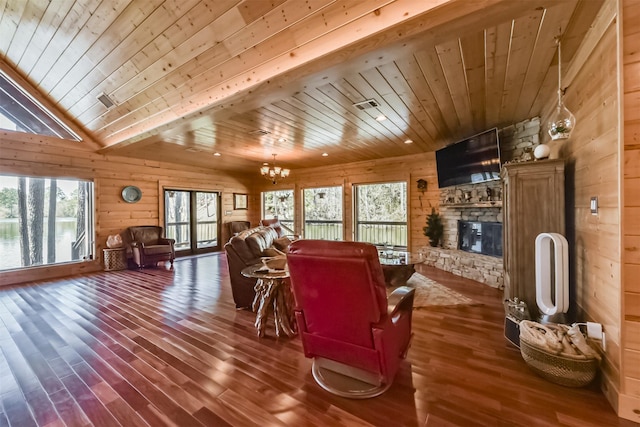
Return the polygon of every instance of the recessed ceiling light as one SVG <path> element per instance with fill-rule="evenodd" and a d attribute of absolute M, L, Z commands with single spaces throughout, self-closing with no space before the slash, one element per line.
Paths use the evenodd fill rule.
<path fill-rule="evenodd" d="M 218 156 L 218 157 L 222 155 L 218 152 L 216 152 L 212 155 L 217 156 Z"/>
<path fill-rule="evenodd" d="M 283 137 L 282 137 L 278 139 L 278 142 L 283 143 L 287 141 L 287 139 Z"/>
<path fill-rule="evenodd" d="M 329 154 L 325 152 L 323 153 L 322 154 L 323 157 L 327 157 L 328 155 Z"/>
<path fill-rule="evenodd" d="M 377 116 L 375 120 L 379 122 L 386 120 L 388 118 L 383 114 L 379 114 L 381 115 Z"/>
<path fill-rule="evenodd" d="M 413 142 L 413 140 L 409 139 L 407 139 L 403 142 L 406 144 L 412 144 Z"/>

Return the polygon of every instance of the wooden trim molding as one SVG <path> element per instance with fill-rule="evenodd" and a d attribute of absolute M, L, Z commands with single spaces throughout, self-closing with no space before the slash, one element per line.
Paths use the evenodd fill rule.
<path fill-rule="evenodd" d="M 618 404 L 616 408 L 616 411 L 619 417 L 633 421 L 640 424 L 640 397 L 636 396 L 632 396 L 627 394 L 619 394 L 618 397 Z"/>
<path fill-rule="evenodd" d="M 23 268 L 5 271 L 0 272 L 0 287 L 35 281 L 39 281 L 65 277 L 83 274 L 100 271 L 102 267 L 100 259 L 102 252 L 100 250 L 100 256 L 94 253 L 94 259 L 87 261 L 70 262 L 65 264 L 51 265 Z"/>

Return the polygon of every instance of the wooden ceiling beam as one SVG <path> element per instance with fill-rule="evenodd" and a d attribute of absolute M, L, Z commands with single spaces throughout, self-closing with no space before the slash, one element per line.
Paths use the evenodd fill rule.
<path fill-rule="evenodd" d="M 400 19 L 401 23 L 339 49 L 335 46 L 331 53 L 323 56 L 321 61 L 312 61 L 284 72 L 241 91 L 227 91 L 227 97 L 218 102 L 211 103 L 209 107 L 199 108 L 192 112 L 179 111 L 179 118 L 174 120 L 165 112 L 164 123 L 135 131 L 130 129 L 126 134 L 106 141 L 112 145 L 102 149 L 107 152 L 156 135 L 164 135 L 168 137 L 220 120 L 230 115 L 260 107 L 268 102 L 279 100 L 307 87 L 314 87 L 338 77 L 351 70 L 356 71 L 369 64 L 372 66 L 385 64 L 408 53 L 417 51 L 429 40 L 446 40 L 451 34 L 465 32 L 467 28 L 481 28 L 485 22 L 487 12 L 495 20 L 505 20 L 522 10 L 522 3 L 505 0 L 486 0 L 472 3 L 456 0 L 450 0 L 445 4 L 422 14 L 417 19 Z M 381 55 L 378 49 L 391 46 Z M 527 5 L 527 9 L 536 8 L 536 4 Z M 156 117 L 157 122 L 163 117 Z M 459 129 L 456 125 L 451 129 Z"/>
<path fill-rule="evenodd" d="M 171 103 L 163 108 L 160 103 L 143 115 L 144 110 L 123 118 L 117 126 L 105 129 L 99 135 L 105 146 L 113 146 L 172 122 L 180 118 L 213 105 L 218 105 L 233 96 L 283 73 L 317 60 L 341 48 L 363 40 L 367 41 L 366 45 L 360 47 L 360 54 L 382 43 L 404 38 L 403 25 L 414 18 L 435 9 L 439 9 L 458 0 L 436 0 L 417 2 L 406 0 L 396 0 L 336 28 L 332 28 L 316 38 L 298 46 L 292 50 L 268 59 L 262 63 L 250 69 L 236 69 L 231 78 L 208 87 L 198 88 L 197 93 L 188 96 L 176 105 Z M 457 17 L 446 13 L 440 13 L 441 18 L 435 24 Z M 485 7 L 500 0 L 487 0 L 482 2 L 477 2 L 477 7 Z M 467 3 L 467 12 L 475 8 L 469 8 Z M 325 64 L 318 64 L 318 70 Z"/>

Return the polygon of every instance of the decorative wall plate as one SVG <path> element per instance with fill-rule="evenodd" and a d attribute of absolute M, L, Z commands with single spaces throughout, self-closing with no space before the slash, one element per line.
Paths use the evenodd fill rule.
<path fill-rule="evenodd" d="M 141 198 L 142 196 L 142 192 L 138 187 L 134 186 L 127 186 L 123 188 L 122 193 L 122 197 L 125 202 L 130 203 L 134 203 L 138 202 Z"/>

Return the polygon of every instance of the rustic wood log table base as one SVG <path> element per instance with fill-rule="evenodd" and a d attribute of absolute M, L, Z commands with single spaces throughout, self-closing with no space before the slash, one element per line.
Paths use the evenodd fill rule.
<path fill-rule="evenodd" d="M 289 275 L 287 270 L 265 270 L 265 266 L 261 264 L 257 264 L 244 268 L 241 273 L 245 276 L 258 279 L 255 286 L 255 297 L 251 307 L 256 314 L 256 319 L 255 324 L 259 338 L 265 335 L 267 321 L 272 312 L 274 316 L 275 330 L 277 336 L 293 336 L 296 334 L 295 321 L 293 314 L 293 297 L 288 280 Z"/>
<path fill-rule="evenodd" d="M 276 336 L 294 336 L 296 333 L 294 320 L 292 316 L 292 294 L 288 284 L 281 278 L 259 278 L 255 287 L 256 295 L 252 306 L 253 310 L 256 314 L 256 319 L 255 324 L 259 338 L 265 335 L 266 326 L 271 312 L 273 311 Z"/>

